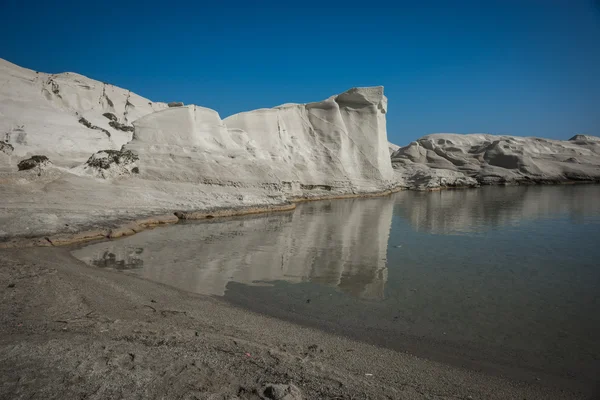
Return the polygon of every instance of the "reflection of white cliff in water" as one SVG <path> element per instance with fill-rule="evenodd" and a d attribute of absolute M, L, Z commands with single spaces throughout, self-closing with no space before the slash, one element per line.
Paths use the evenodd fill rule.
<path fill-rule="evenodd" d="M 199 293 L 223 295 L 229 282 L 256 283 L 283 280 L 294 283 L 307 281 L 335 287 L 349 294 L 366 299 L 382 299 L 387 278 L 386 255 L 394 202 L 392 197 L 375 199 L 353 199 L 318 202 L 302 204 L 293 212 L 205 223 L 182 224 L 148 231 L 116 241 L 93 244 L 72 252 L 76 257 L 91 265 L 106 266 L 106 255 L 114 254 L 113 258 L 109 257 L 109 265 L 131 265 L 132 254 L 142 268 L 134 270 L 142 277 Z"/>
<path fill-rule="evenodd" d="M 439 234 L 464 233 L 484 230 L 498 226 L 515 225 L 527 220 L 560 216 L 567 216 L 576 222 L 582 220 L 584 215 L 600 215 L 600 185 L 565 185 L 563 186 L 516 186 L 500 188 L 484 187 L 479 189 L 449 190 L 434 192 L 423 192 L 405 191 L 397 194 L 394 212 L 407 220 L 415 230 Z"/>

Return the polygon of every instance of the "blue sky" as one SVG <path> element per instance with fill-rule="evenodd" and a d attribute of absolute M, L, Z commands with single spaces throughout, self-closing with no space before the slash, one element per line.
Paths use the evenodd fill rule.
<path fill-rule="evenodd" d="M 318 101 L 355 86 L 384 85 L 389 100 L 388 139 L 401 145 L 429 133 L 442 132 L 508 134 L 566 139 L 577 133 L 600 134 L 600 0 L 371 1 L 258 1 L 168 2 L 155 0 L 114 2 L 1 0 L 0 57 L 28 68 L 46 72 L 72 71 L 129 89 L 154 101 L 183 101 L 216 109 L 223 118 L 237 112 L 289 102 Z"/>

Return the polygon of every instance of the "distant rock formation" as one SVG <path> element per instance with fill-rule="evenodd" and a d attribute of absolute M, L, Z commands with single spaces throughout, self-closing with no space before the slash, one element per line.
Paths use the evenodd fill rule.
<path fill-rule="evenodd" d="M 420 189 L 430 189 L 496 184 L 557 183 L 575 181 L 600 181 L 600 138 L 582 135 L 576 135 L 568 141 L 479 134 L 460 135 L 456 134 L 435 134 L 429 135 L 398 149 L 390 156 L 400 184 L 406 187 Z"/>

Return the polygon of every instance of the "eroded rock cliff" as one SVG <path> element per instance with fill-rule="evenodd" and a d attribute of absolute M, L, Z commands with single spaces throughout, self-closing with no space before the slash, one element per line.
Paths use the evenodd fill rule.
<path fill-rule="evenodd" d="M 600 181 L 600 137 L 577 135 L 567 141 L 533 138 L 479 134 L 434 134 L 429 135 L 396 150 L 391 156 L 396 175 L 401 185 L 412 188 L 423 189 L 474 186 L 481 184 L 516 184 L 539 183 L 558 183 L 578 181 Z"/>
<path fill-rule="evenodd" d="M 382 87 L 356 88 L 320 102 L 305 104 L 287 104 L 271 109 L 262 109 L 234 115 L 222 120 L 216 111 L 193 105 L 154 103 L 128 91 L 72 73 L 50 75 L 27 70 L 2 60 L 0 64 L 0 78 L 5 82 L 0 88 L 0 129 L 4 130 L 0 160 L 0 183 L 2 187 L 0 213 L 0 239 L 22 236 L 48 235 L 100 228 L 92 237 L 104 234 L 106 226 L 112 221 L 162 213 L 188 215 L 190 211 L 209 211 L 247 207 L 268 207 L 289 204 L 290 200 L 380 193 L 395 188 L 394 174 L 390 163 L 386 129 L 387 100 Z M 42 168 L 19 171 L 18 163 L 34 155 L 52 161 Z"/>
<path fill-rule="evenodd" d="M 133 128 L 130 123 L 144 115 L 166 108 L 167 104 L 153 102 L 130 91 L 74 73 L 47 74 L 20 67 L 0 58 L 0 141 L 12 147 L 11 153 L 12 159 L 22 159 L 32 155 L 42 154 L 50 158 L 55 164 L 70 167 L 87 160 L 93 152 L 104 149 L 118 149 L 124 144 L 131 140 Z M 7 168 L 10 163 L 7 157 L 0 153 L 0 169 Z"/>
<path fill-rule="evenodd" d="M 138 155 L 141 178 L 242 187 L 260 187 L 278 190 L 288 195 L 305 197 L 377 191 L 392 187 L 394 178 L 388 153 L 385 115 L 387 102 L 382 87 L 354 89 L 321 102 L 305 104 L 289 104 L 271 109 L 262 109 L 234 115 L 222 120 L 214 110 L 196 106 L 176 107 L 148 115 L 136 121 L 133 140 L 124 147 Z"/>

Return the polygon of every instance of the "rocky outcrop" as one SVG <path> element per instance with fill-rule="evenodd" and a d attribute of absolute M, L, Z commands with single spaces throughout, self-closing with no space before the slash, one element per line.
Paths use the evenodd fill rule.
<path fill-rule="evenodd" d="M 592 136 L 576 135 L 568 141 L 478 134 L 463 135 L 453 134 L 436 134 L 426 136 L 395 151 L 390 157 L 400 184 L 408 188 L 427 189 L 494 184 L 558 183 L 576 181 L 600 181 L 600 139 Z"/>
<path fill-rule="evenodd" d="M 400 186 L 407 188 L 418 190 L 434 190 L 450 188 L 455 188 L 478 187 L 479 185 L 476 179 L 467 176 L 462 172 L 446 169 L 431 168 L 426 165 L 413 163 L 394 163 L 396 177 Z"/>
<path fill-rule="evenodd" d="M 175 107 L 145 116 L 134 122 L 135 129 L 133 140 L 124 147 L 133 151 L 140 156 L 141 176 L 148 179 L 200 183 L 224 186 L 270 188 L 290 196 L 306 197 L 379 191 L 392 188 L 394 178 L 389 158 L 385 118 L 387 103 L 382 87 L 354 89 L 321 102 L 305 104 L 288 104 L 270 109 L 262 109 L 234 115 L 222 120 L 216 111 L 198 106 Z"/>
<path fill-rule="evenodd" d="M 14 155 L 22 158 L 34 154 L 45 154 L 58 165 L 69 167 L 82 163 L 92 154 L 102 149 L 118 150 L 124 144 L 131 140 L 132 132 L 131 122 L 142 116 L 168 107 L 165 103 L 156 103 L 114 85 L 97 81 L 75 73 L 50 74 L 29 70 L 0 59 L 0 139 L 14 147 Z"/>
<path fill-rule="evenodd" d="M 139 173 L 139 169 L 136 163 L 139 159 L 137 155 L 128 150 L 123 150 L 119 151 L 115 150 L 102 150 L 92 155 L 81 168 L 81 171 L 96 177 L 107 179 L 126 175 Z"/>
<path fill-rule="evenodd" d="M 19 171 L 22 171 L 35 169 L 38 171 L 40 171 L 52 164 L 47 157 L 43 155 L 35 155 L 27 159 L 20 161 L 17 166 Z"/>
<path fill-rule="evenodd" d="M 382 87 L 356 88 L 323 101 L 306 104 L 289 104 L 237 114 L 222 120 L 215 110 L 192 105 L 153 103 L 128 91 L 72 73 L 49 75 L 21 68 L 2 60 L 0 64 L 0 78 L 4 82 L 0 89 L 0 129 L 4 129 L 3 141 L 14 149 L 12 156 L 0 153 L 0 180 L 2 187 L 0 198 L 0 241 L 17 237 L 62 234 L 118 228 L 117 220 L 134 220 L 142 216 L 178 213 L 186 218 L 201 218 L 226 214 L 230 211 L 276 210 L 292 206 L 293 202 L 308 199 L 370 195 L 390 192 L 396 185 L 389 157 L 386 127 L 387 100 Z M 35 154 L 45 154 L 56 166 L 41 174 L 16 173 L 16 162 Z M 136 232 L 128 228 L 114 235 Z"/>

